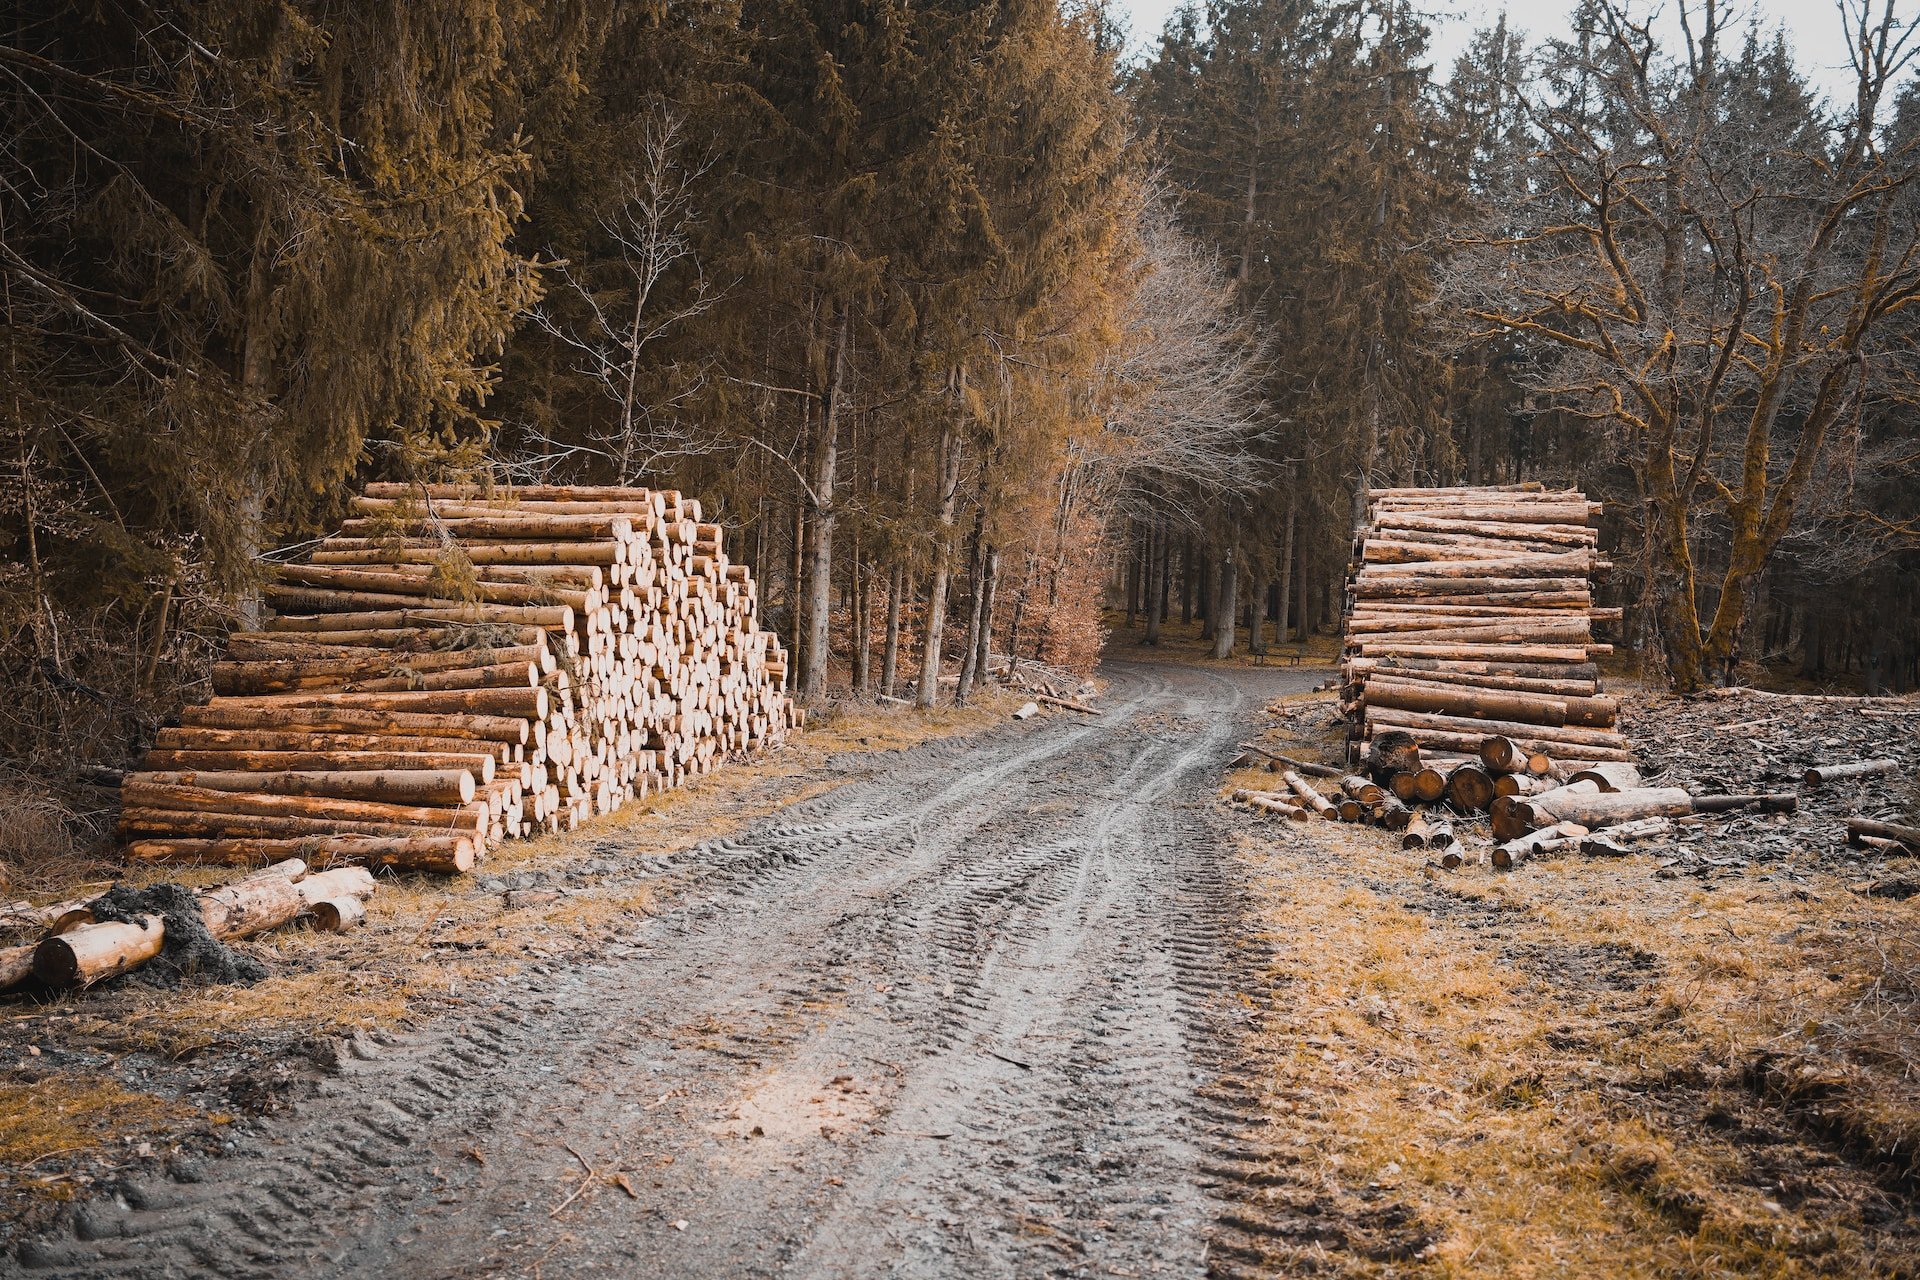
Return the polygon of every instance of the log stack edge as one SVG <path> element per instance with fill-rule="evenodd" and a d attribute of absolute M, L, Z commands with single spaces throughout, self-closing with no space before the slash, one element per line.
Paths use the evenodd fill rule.
<path fill-rule="evenodd" d="M 1552 760 L 1584 763 L 1632 760 L 1625 737 L 1616 731 L 1617 703 L 1601 692 L 1597 659 L 1612 650 L 1594 639 L 1594 624 L 1619 620 L 1619 610 L 1594 607 L 1593 580 L 1609 568 L 1598 549 L 1597 519 L 1602 508 L 1577 490 L 1548 491 L 1538 486 L 1370 489 L 1368 523 L 1357 533 L 1348 591 L 1341 692 L 1355 764 L 1390 730 L 1411 738 L 1428 764 L 1477 759 L 1492 738 L 1506 738 L 1521 750 Z"/>
<path fill-rule="evenodd" d="M 445 872 L 467 871 L 497 841 L 571 829 L 591 817 L 779 743 L 805 714 L 785 696 L 786 657 L 772 632 L 762 629 L 749 566 L 728 560 L 721 526 L 703 521 L 699 501 L 675 492 L 611 487 L 371 484 L 338 533 L 321 541 L 304 563 L 276 565 L 265 599 L 276 612 L 259 630 L 234 633 L 207 704 L 186 709 L 123 783 L 123 831 L 131 860 L 250 865 L 291 857 Z"/>

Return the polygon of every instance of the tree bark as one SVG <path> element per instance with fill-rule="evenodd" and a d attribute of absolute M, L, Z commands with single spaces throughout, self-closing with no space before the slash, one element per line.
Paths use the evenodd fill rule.
<path fill-rule="evenodd" d="M 902 612 L 902 598 L 906 583 L 904 562 L 896 558 L 890 568 L 885 637 L 881 681 L 881 692 L 888 697 L 896 696 Z"/>
<path fill-rule="evenodd" d="M 976 519 L 969 565 L 970 598 L 967 627 L 964 634 L 960 667 L 955 693 L 956 704 L 965 705 L 971 693 L 977 672 L 978 651 L 984 599 L 986 544 L 984 533 L 984 509 Z M 983 484 L 981 498 L 985 500 L 985 489 Z"/>
<path fill-rule="evenodd" d="M 1167 539 L 1164 518 L 1155 521 L 1149 532 L 1148 583 L 1147 615 L 1143 643 L 1155 646 L 1159 645 L 1165 609 L 1165 597 L 1168 585 L 1165 561 L 1167 554 Z"/>
<path fill-rule="evenodd" d="M 812 530 L 807 555 L 807 636 L 801 668 L 800 697 L 811 704 L 826 697 L 830 643 L 833 538 L 837 515 L 835 500 L 838 460 L 838 437 L 850 308 L 841 305 L 833 339 L 811 486 Z"/>
<path fill-rule="evenodd" d="M 1214 617 L 1213 658 L 1224 660 L 1231 656 L 1234 646 L 1237 615 L 1237 593 L 1238 569 L 1234 549 L 1229 545 L 1222 560 Z"/>
<path fill-rule="evenodd" d="M 941 506 L 932 585 L 930 590 L 920 672 L 916 693 L 916 704 L 923 709 L 931 709 L 937 701 L 949 577 L 952 536 L 957 507 L 961 464 L 961 443 L 953 428 L 949 425 L 942 433 L 940 451 Z"/>

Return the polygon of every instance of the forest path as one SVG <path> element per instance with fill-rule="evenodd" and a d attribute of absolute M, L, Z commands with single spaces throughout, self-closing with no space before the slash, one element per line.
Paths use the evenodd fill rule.
<path fill-rule="evenodd" d="M 40 1275 L 270 1275 L 977 1276 L 1205 1274 L 1220 1185 L 1245 1174 L 1260 1108 L 1232 1071 L 1250 1018 L 1245 978 L 1261 966 L 1213 786 L 1267 697 L 1309 687 L 1316 673 L 1114 663 L 1103 717 L 1058 716 L 863 760 L 865 776 L 694 850 L 697 879 L 601 961 L 508 978 L 421 1030 L 361 1050 L 293 1116 L 269 1121 L 191 1183 L 155 1181 L 79 1213 L 76 1238 L 29 1247 L 21 1259 Z"/>

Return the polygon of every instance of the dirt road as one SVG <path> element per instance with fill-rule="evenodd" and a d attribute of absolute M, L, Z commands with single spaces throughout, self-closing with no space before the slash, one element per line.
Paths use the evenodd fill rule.
<path fill-rule="evenodd" d="M 1259 1110 L 1232 1068 L 1251 1017 L 1243 979 L 1256 968 L 1212 785 L 1265 698 L 1310 684 L 1308 673 L 1115 665 L 1104 717 L 1063 716 L 861 761 L 868 775 L 686 855 L 687 886 L 600 961 L 518 976 L 408 1037 L 364 1044 L 310 1102 L 241 1136 L 231 1154 L 82 1210 L 73 1236 L 28 1246 L 14 1265 L 55 1276 L 366 1275 L 878 1276 L 1201 1275 L 1245 1162 Z"/>

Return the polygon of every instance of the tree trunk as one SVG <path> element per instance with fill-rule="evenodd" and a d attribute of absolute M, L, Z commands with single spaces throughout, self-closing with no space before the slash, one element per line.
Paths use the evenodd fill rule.
<path fill-rule="evenodd" d="M 791 530 L 791 553 L 787 566 L 787 623 L 792 642 L 789 648 L 789 660 L 796 666 L 803 664 L 805 651 L 802 607 L 803 583 L 807 529 L 806 507 L 798 500 L 794 506 Z"/>
<path fill-rule="evenodd" d="M 1140 533 L 1137 524 L 1129 541 L 1129 552 L 1126 591 L 1126 629 L 1131 631 L 1135 625 L 1135 620 L 1139 610 L 1143 574 L 1142 567 L 1142 550 Z"/>
<path fill-rule="evenodd" d="M 986 555 L 983 619 L 978 635 L 974 669 L 977 680 L 984 682 L 989 674 L 995 605 L 1001 553 L 997 547 L 989 547 Z"/>
<path fill-rule="evenodd" d="M 1213 656 L 1217 659 L 1225 659 L 1231 656 L 1234 647 L 1237 612 L 1237 591 L 1238 569 L 1233 548 L 1229 547 L 1222 561 L 1217 597 L 1214 612 L 1214 635 Z"/>
<path fill-rule="evenodd" d="M 1289 464 L 1285 481 L 1287 488 L 1287 499 L 1284 531 L 1280 562 L 1276 635 L 1281 643 L 1291 643 L 1292 599 L 1295 579 L 1294 568 L 1298 498 L 1294 467 Z"/>
<path fill-rule="evenodd" d="M 1184 536 L 1182 546 L 1181 597 L 1182 624 L 1191 624 L 1193 617 L 1195 579 L 1193 542 L 1191 536 Z"/>
<path fill-rule="evenodd" d="M 838 462 L 838 434 L 850 309 L 842 306 L 832 343 L 811 487 L 812 535 L 807 554 L 807 637 L 801 669 L 800 698 L 815 704 L 825 697 L 827 691 L 832 593 L 832 545 L 837 513 L 834 501 Z"/>
<path fill-rule="evenodd" d="M 1217 622 L 1216 607 L 1218 596 L 1215 586 L 1210 544 L 1203 544 L 1197 556 L 1188 558 L 1189 577 L 1194 578 L 1198 599 L 1197 603 L 1201 621 L 1200 639 L 1204 642 L 1210 642 L 1215 635 Z"/>
<path fill-rule="evenodd" d="M 965 705 L 969 697 L 976 677 L 985 590 L 985 573 L 986 547 L 983 512 L 976 522 L 969 568 L 971 589 L 968 623 L 963 642 L 961 663 L 955 695 L 956 704 Z"/>
<path fill-rule="evenodd" d="M 1147 566 L 1148 591 L 1146 621 L 1143 643 L 1149 645 L 1159 645 L 1165 608 L 1168 583 L 1164 562 L 1167 555 L 1167 539 L 1163 520 L 1156 520 L 1149 530 L 1149 540 Z"/>
<path fill-rule="evenodd" d="M 943 430 L 940 449 L 940 472 L 941 500 L 939 533 L 936 541 L 934 573 L 929 597 L 921 666 L 916 694 L 916 704 L 922 708 L 932 708 L 937 700 L 949 577 L 952 535 L 957 506 L 961 464 L 961 443 L 951 426 Z"/>
<path fill-rule="evenodd" d="M 1264 575 L 1255 575 L 1250 580 L 1250 603 L 1248 633 L 1248 649 L 1251 654 L 1260 655 L 1266 654 L 1265 626 L 1267 619 L 1269 584 Z"/>
<path fill-rule="evenodd" d="M 857 529 L 849 567 L 853 578 L 852 607 L 854 636 L 852 681 L 856 695 L 864 699 L 871 695 L 871 653 L 870 632 L 871 572 L 862 555 L 859 535 Z"/>
<path fill-rule="evenodd" d="M 906 582 L 904 562 L 896 558 L 890 567 L 886 624 L 881 681 L 881 692 L 888 697 L 896 696 L 902 608 L 902 597 Z"/>

